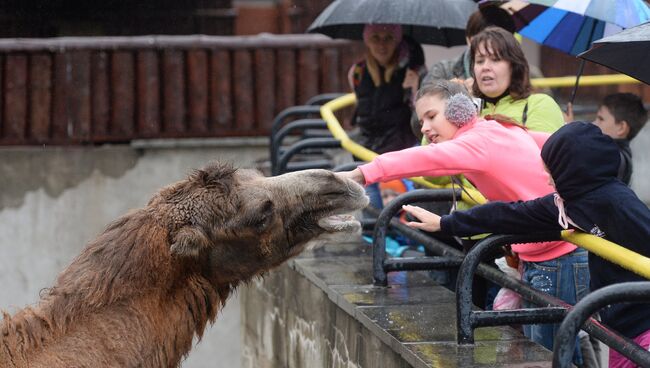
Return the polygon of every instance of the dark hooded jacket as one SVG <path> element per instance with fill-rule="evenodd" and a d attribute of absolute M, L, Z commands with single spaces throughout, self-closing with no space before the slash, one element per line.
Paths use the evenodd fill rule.
<path fill-rule="evenodd" d="M 590 123 L 574 122 L 564 126 L 551 136 L 543 146 L 541 155 L 554 180 L 557 192 L 564 202 L 566 214 L 574 225 L 570 226 L 609 240 L 644 256 L 650 257 L 650 211 L 631 189 L 617 178 L 620 157 L 617 145 L 610 137 L 602 134 L 599 128 Z M 443 216 L 441 222 L 441 232 L 448 234 L 462 236 L 484 233 L 518 234 L 562 229 L 558 220 L 559 211 L 554 202 L 554 193 L 534 200 L 523 202 L 494 202 L 465 211 Z M 623 303 L 609 306 L 600 312 L 604 323 L 627 337 L 633 338 L 650 329 L 650 304 Z M 591 278 L 591 289 L 595 290 L 611 284 L 632 281 L 648 281 L 643 278 L 590 252 L 589 263 Z"/>
<path fill-rule="evenodd" d="M 630 146 L 630 141 L 626 139 L 614 139 L 619 148 L 620 158 L 621 159 L 618 171 L 617 177 L 624 183 L 629 186 L 633 170 L 632 161 L 632 154 Z"/>

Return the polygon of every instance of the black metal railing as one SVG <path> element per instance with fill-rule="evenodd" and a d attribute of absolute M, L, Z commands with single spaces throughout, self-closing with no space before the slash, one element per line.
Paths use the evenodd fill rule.
<path fill-rule="evenodd" d="M 399 222 L 393 217 L 399 212 L 403 205 L 416 202 L 428 201 L 435 202 L 451 201 L 461 196 L 461 189 L 418 189 L 400 195 L 391 201 L 381 212 L 378 217 L 373 233 L 373 274 L 374 284 L 378 286 L 387 286 L 387 273 L 392 271 L 413 270 L 425 270 L 442 269 L 458 267 L 462 260 L 462 253 L 451 256 L 442 256 L 407 258 L 391 258 L 387 257 L 385 247 L 387 230 L 392 221 Z M 426 237 L 426 243 L 443 243 L 430 237 Z"/>
<path fill-rule="evenodd" d="M 279 159 L 280 147 L 276 147 L 276 136 L 282 126 L 292 119 L 303 118 L 320 118 L 320 106 L 312 105 L 301 105 L 299 106 L 292 106 L 285 109 L 278 114 L 274 119 L 272 123 L 271 128 L 269 147 L 271 171 L 272 175 L 278 175 L 277 171 L 277 163 Z"/>
<path fill-rule="evenodd" d="M 554 339 L 553 368 L 566 368 L 570 366 L 575 345 L 575 338 L 585 322 L 597 311 L 611 304 L 626 302 L 650 302 L 650 282 L 628 282 L 607 286 L 590 293 L 573 307 L 562 322 Z M 631 360 L 642 367 L 650 367 L 650 352 L 643 349 L 631 340 L 623 338 L 624 350 L 617 350 Z"/>
<path fill-rule="evenodd" d="M 497 270 L 480 263 L 483 258 L 502 246 L 518 243 L 522 243 L 560 240 L 560 232 L 552 232 L 526 235 L 493 235 L 479 242 L 466 256 L 460 268 L 456 292 L 457 308 L 457 340 L 459 344 L 474 344 L 474 329 L 478 327 L 493 326 L 526 323 L 557 323 L 563 320 L 569 311 L 576 308 L 561 300 L 534 289 L 520 280 L 512 278 Z M 472 310 L 472 280 L 474 273 L 485 277 L 501 286 L 506 287 L 520 294 L 524 299 L 542 307 L 531 309 L 524 309 L 505 311 L 478 311 Z M 638 345 L 616 332 L 608 328 L 589 316 L 583 317 L 587 312 L 579 312 L 584 319 L 581 324 L 582 328 L 593 337 L 631 359 L 639 359 Z M 568 357 L 563 364 L 570 364 L 574 350 L 569 350 Z M 640 295 L 634 295 L 629 301 L 636 301 L 640 299 Z M 622 296 L 618 301 L 628 301 Z M 590 294 L 582 300 L 589 300 Z M 573 337 L 575 343 L 576 331 Z M 613 297 L 609 296 L 604 299 Z"/>
<path fill-rule="evenodd" d="M 299 153 L 322 153 L 321 148 L 340 148 L 340 144 L 333 143 L 331 135 L 327 129 L 327 123 L 320 118 L 320 105 L 341 96 L 341 93 L 327 93 L 311 97 L 305 105 L 289 107 L 279 113 L 272 121 L 269 146 L 271 174 L 278 175 L 284 172 L 312 168 L 332 168 L 332 163 L 326 158 L 304 162 L 299 162 L 289 165 L 289 160 Z M 291 133 L 301 132 L 298 140 L 288 147 L 283 146 L 284 141 Z"/>

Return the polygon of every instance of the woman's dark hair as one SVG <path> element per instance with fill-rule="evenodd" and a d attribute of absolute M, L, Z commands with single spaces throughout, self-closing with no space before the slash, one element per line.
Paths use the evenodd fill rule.
<path fill-rule="evenodd" d="M 516 31 L 514 20 L 508 11 L 497 5 L 492 4 L 488 4 L 484 6 L 480 6 L 478 10 L 471 14 L 466 24 L 465 35 L 467 38 L 471 39 L 481 31 L 490 26 L 500 27 L 512 33 Z"/>
<path fill-rule="evenodd" d="M 510 32 L 498 27 L 488 27 L 473 37 L 471 41 L 470 50 L 470 61 L 472 77 L 475 77 L 473 67 L 475 61 L 475 57 L 481 45 L 484 45 L 485 50 L 492 56 L 508 61 L 511 65 L 511 81 L 508 90 L 512 98 L 516 100 L 526 98 L 530 95 L 532 87 L 530 81 L 529 70 L 529 66 L 522 49 L 519 43 Z M 473 83 L 472 93 L 476 96 L 482 98 L 487 98 L 479 89 L 477 83 Z"/>

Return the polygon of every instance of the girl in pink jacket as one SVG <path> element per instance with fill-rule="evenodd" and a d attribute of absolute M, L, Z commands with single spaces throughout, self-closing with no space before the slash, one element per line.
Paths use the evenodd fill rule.
<path fill-rule="evenodd" d="M 437 176 L 463 174 L 489 201 L 508 201 L 529 200 L 554 192 L 540 157 L 540 148 L 548 134 L 530 132 L 519 126 L 501 123 L 477 117 L 477 110 L 464 87 L 454 82 L 438 81 L 421 86 L 416 98 L 416 112 L 421 125 L 421 131 L 432 144 L 383 154 L 376 157 L 373 161 L 354 170 L 339 174 L 366 185 L 400 178 L 422 176 Z M 557 241 L 542 243 L 516 244 L 511 247 L 523 262 L 522 279 L 538 290 L 548 293 L 573 305 L 588 292 L 589 278 L 587 266 L 587 252 L 568 242 Z M 524 327 L 525 335 L 552 350 L 555 325 L 529 325 Z"/>

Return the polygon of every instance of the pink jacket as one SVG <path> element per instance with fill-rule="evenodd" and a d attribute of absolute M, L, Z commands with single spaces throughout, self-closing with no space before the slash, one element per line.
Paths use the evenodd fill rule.
<path fill-rule="evenodd" d="M 507 201 L 530 200 L 554 192 L 554 188 L 548 183 L 548 175 L 544 170 L 543 163 L 540 156 L 540 147 L 549 135 L 545 133 L 533 133 L 516 126 L 503 125 L 497 122 L 480 119 L 461 127 L 452 140 L 383 154 L 377 157 L 371 162 L 360 167 L 367 184 L 399 178 L 422 176 L 439 176 L 464 174 L 489 201 Z M 548 242 L 544 243 L 515 244 L 512 249 L 525 261 L 539 262 L 556 258 L 575 250 L 576 246 L 567 242 Z"/>

